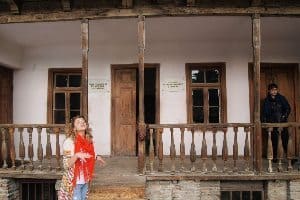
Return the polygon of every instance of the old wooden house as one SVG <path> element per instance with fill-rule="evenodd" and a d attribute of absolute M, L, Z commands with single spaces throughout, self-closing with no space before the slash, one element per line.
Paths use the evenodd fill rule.
<path fill-rule="evenodd" d="M 96 167 L 95 179 L 91 187 L 90 199 L 229 199 L 269 200 L 300 199 L 299 153 L 300 149 L 300 2 L 296 0 L 112 0 L 0 0 L 0 152 L 0 199 L 57 199 L 56 191 L 62 174 L 61 163 L 61 147 L 70 118 L 76 115 L 86 116 L 93 131 L 96 153 L 104 156 L 107 161 L 105 168 Z M 286 97 L 291 107 L 291 112 L 287 123 L 261 123 L 261 104 L 267 93 L 267 85 L 273 82 L 277 83 L 282 94 Z M 276 128 L 279 134 L 289 134 L 288 147 L 285 153 L 280 136 L 277 142 L 277 158 L 273 157 L 271 136 Z"/>

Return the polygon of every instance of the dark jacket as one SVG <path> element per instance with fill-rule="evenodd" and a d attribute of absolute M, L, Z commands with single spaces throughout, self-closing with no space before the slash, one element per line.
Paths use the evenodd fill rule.
<path fill-rule="evenodd" d="M 281 95 L 278 93 L 273 100 L 270 94 L 265 98 L 262 109 L 262 122 L 267 123 L 274 123 L 287 122 L 288 117 L 290 113 L 291 109 L 289 104 L 285 97 Z"/>

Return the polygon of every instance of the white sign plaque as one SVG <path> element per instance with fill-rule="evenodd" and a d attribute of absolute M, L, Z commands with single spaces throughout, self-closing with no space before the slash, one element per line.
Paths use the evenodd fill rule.
<path fill-rule="evenodd" d="M 184 91 L 184 87 L 185 85 L 184 81 L 180 80 L 167 80 L 162 83 L 162 91 L 165 92 L 179 92 Z"/>
<path fill-rule="evenodd" d="M 88 89 L 89 93 L 103 93 L 110 92 L 109 83 L 109 81 L 105 79 L 90 79 L 88 82 Z"/>

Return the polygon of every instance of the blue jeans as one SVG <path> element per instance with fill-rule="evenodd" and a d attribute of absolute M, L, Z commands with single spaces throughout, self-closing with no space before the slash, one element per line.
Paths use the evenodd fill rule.
<path fill-rule="evenodd" d="M 76 184 L 76 185 L 73 192 L 73 200 L 86 200 L 87 193 L 88 189 L 88 183 L 84 183 L 86 184 Z"/>

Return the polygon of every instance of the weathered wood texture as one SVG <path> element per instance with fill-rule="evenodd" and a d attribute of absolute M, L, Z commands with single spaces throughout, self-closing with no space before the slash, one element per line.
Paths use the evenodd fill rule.
<path fill-rule="evenodd" d="M 36 168 L 42 171 L 45 166 L 42 165 L 47 165 L 47 167 L 50 171 L 54 165 L 57 170 L 60 170 L 61 168 L 60 141 L 61 134 L 65 129 L 65 125 L 45 124 L 17 124 L 19 125 L 11 124 L 0 124 L 1 136 L 2 141 L 1 144 L 2 168 L 10 168 L 13 170 L 22 170 L 26 169 L 31 171 Z M 55 155 L 56 159 L 56 163 L 51 162 L 53 157 L 50 137 L 51 137 L 51 132 L 55 134 L 56 151 Z M 20 159 L 17 163 L 16 159 L 15 140 L 18 136 L 19 138 L 18 154 Z M 46 147 L 46 151 L 43 150 L 42 143 L 45 143 L 41 140 L 42 134 L 46 136 Z M 34 165 L 35 157 L 35 152 L 37 152 L 37 166 Z M 37 138 L 38 144 L 33 143 L 34 138 Z M 44 156 L 43 152 L 47 153 Z M 25 150 L 27 146 L 27 152 Z M 25 160 L 26 157 L 29 160 Z M 27 145 L 26 147 L 25 142 Z"/>
<path fill-rule="evenodd" d="M 145 163 L 145 141 L 144 139 L 146 134 L 146 130 L 144 114 L 144 66 L 145 38 L 145 17 L 141 15 L 138 18 L 138 57 L 139 65 L 138 69 L 139 81 L 139 89 L 138 87 L 139 95 L 138 116 L 138 167 L 138 171 L 142 174 L 144 169 Z"/>
<path fill-rule="evenodd" d="M 72 12 L 57 11 L 49 12 L 42 12 L 36 13 L 32 12 L 28 13 L 23 13 L 20 15 L 14 15 L 6 14 L 0 16 L 0 24 L 10 23 L 27 22 L 59 21 L 72 20 L 80 20 L 84 18 L 89 19 L 116 18 L 121 18 L 136 17 L 142 14 L 148 17 L 173 16 L 200 16 L 215 15 L 246 16 L 250 16 L 254 14 L 259 14 L 263 16 L 300 16 L 300 7 L 287 7 L 281 8 L 273 7 L 269 8 L 259 7 L 237 8 L 223 7 L 213 8 L 191 7 L 186 7 L 166 6 L 162 5 L 162 6 L 141 7 L 137 8 L 127 9 L 107 8 L 103 8 L 95 10 L 92 9 L 88 10 L 89 9 L 72 10 Z"/>
<path fill-rule="evenodd" d="M 257 169 L 255 163 L 253 163 L 253 156 L 257 154 L 253 148 L 251 148 L 252 140 L 256 138 L 252 137 L 254 124 L 250 123 L 238 124 L 233 123 L 223 124 L 151 124 L 147 126 L 151 134 L 156 133 L 158 140 L 158 156 L 157 160 L 151 156 L 147 160 L 150 164 L 151 168 L 150 170 L 152 174 L 156 172 L 163 172 L 173 174 L 185 172 L 185 173 L 198 172 L 204 173 L 209 172 L 241 173 L 272 172 L 274 167 L 280 172 L 285 172 L 289 173 L 296 168 L 292 164 L 293 159 L 295 159 L 295 153 L 292 151 L 285 156 L 283 152 L 281 137 L 278 140 L 278 158 L 273 158 L 272 149 L 271 132 L 274 127 L 281 127 L 279 129 L 280 135 L 283 127 L 293 131 L 290 129 L 300 129 L 300 123 L 295 123 L 267 124 L 263 124 L 263 127 L 269 130 L 269 137 L 268 154 L 267 158 L 268 162 L 268 167 L 266 168 Z M 166 161 L 164 154 L 164 142 L 162 138 L 170 137 L 170 154 L 169 152 L 170 160 Z M 185 138 L 184 135 L 191 138 L 190 155 L 186 155 L 183 146 Z M 227 139 L 230 132 L 231 143 L 232 153 L 228 154 L 228 144 Z M 195 137 L 202 138 L 201 148 L 195 145 Z M 207 138 L 212 138 L 212 142 L 211 151 L 208 150 Z M 176 145 L 180 145 L 180 156 L 176 156 Z M 238 143 L 238 138 L 242 137 L 245 137 L 244 144 Z M 148 154 L 153 155 L 155 150 L 151 147 Z M 216 137 L 223 138 L 223 141 L 216 142 Z M 278 164 L 273 164 L 273 159 L 278 159 L 279 163 Z M 183 162 L 187 156 L 190 158 L 190 162 Z M 282 160 L 287 160 L 289 164 L 283 164 Z M 218 156 L 218 149 L 221 149 L 222 154 Z M 196 149 L 202 150 L 197 155 Z M 293 140 L 289 140 L 290 147 Z M 180 141 L 176 141 L 175 138 L 180 138 Z M 243 154 L 241 154 L 241 149 L 243 149 Z M 202 160 L 197 161 L 198 157 Z M 153 139 L 152 135 L 149 139 Z M 145 170 L 148 172 L 149 168 Z M 221 143 L 222 145 L 217 145 Z"/>
<path fill-rule="evenodd" d="M 255 13 L 252 17 L 252 40 L 253 52 L 253 56 L 254 70 L 253 68 L 254 76 L 254 85 L 253 89 L 255 90 L 253 91 L 254 97 L 254 121 L 255 129 L 254 127 L 255 139 L 255 143 L 254 141 L 256 156 L 255 154 L 256 169 L 261 172 L 262 164 L 262 145 L 261 147 L 262 141 L 261 129 L 260 118 L 260 59 L 261 41 L 260 20 L 260 15 L 256 14 Z"/>
<path fill-rule="evenodd" d="M 85 19 L 81 21 L 81 38 L 82 58 L 82 114 L 87 120 L 88 118 L 88 61 L 89 41 L 89 21 Z"/>

